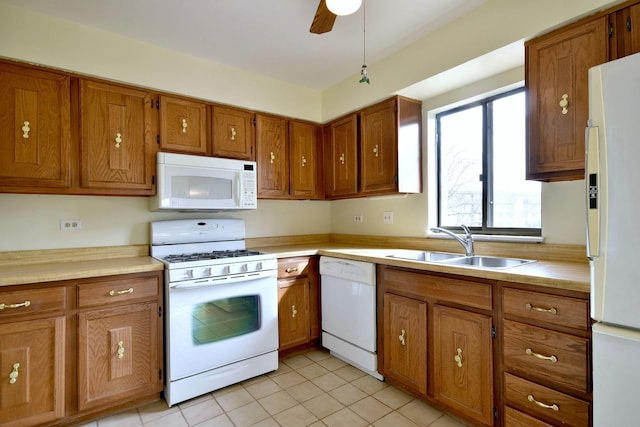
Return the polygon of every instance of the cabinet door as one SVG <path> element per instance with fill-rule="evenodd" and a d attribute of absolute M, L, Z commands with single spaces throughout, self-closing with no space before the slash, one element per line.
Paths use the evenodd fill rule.
<path fill-rule="evenodd" d="M 384 353 L 384 359 L 383 366 L 385 375 L 422 394 L 426 394 L 427 384 L 427 304 L 423 302 L 385 292 L 383 301 L 384 307 L 383 335 Z"/>
<path fill-rule="evenodd" d="M 361 149 L 360 156 L 361 178 L 360 189 L 361 193 L 387 193 L 397 191 L 397 131 L 396 108 L 396 99 L 393 98 L 363 110 L 361 114 Z"/>
<path fill-rule="evenodd" d="M 486 425 L 493 425 L 493 359 L 492 354 L 491 317 L 462 310 L 435 305 L 433 310 L 433 347 L 434 397 L 441 402 Z"/>
<path fill-rule="evenodd" d="M 584 131 L 588 117 L 588 68 L 607 62 L 607 18 L 603 17 L 540 39 L 526 46 L 526 76 L 528 112 L 527 163 L 527 179 L 545 180 L 582 179 L 584 170 Z"/>
<path fill-rule="evenodd" d="M 333 123 L 327 129 L 327 134 L 324 143 L 325 190 L 326 196 L 335 198 L 351 196 L 357 194 L 358 190 L 358 167 L 357 148 L 358 144 L 357 133 L 357 114 L 352 114 Z"/>
<path fill-rule="evenodd" d="M 208 109 L 207 104 L 183 99 L 164 96 L 160 96 L 160 151 L 173 151 L 191 154 L 207 155 L 209 151 L 208 136 Z"/>
<path fill-rule="evenodd" d="M 629 55 L 640 52 L 640 4 L 636 4 L 609 14 L 609 60 L 614 60 Z"/>
<path fill-rule="evenodd" d="M 83 410 L 143 396 L 148 396 L 160 391 L 158 356 L 158 303 L 147 302 L 78 313 L 78 409 Z"/>
<path fill-rule="evenodd" d="M 319 172 L 321 168 L 319 152 L 319 127 L 313 124 L 300 122 L 291 120 L 289 123 L 290 163 L 290 195 L 297 198 L 316 199 L 321 197 L 321 181 Z"/>
<path fill-rule="evenodd" d="M 213 137 L 212 150 L 213 156 L 241 159 L 253 161 L 255 157 L 254 151 L 255 141 L 254 113 L 252 112 L 233 108 L 213 106 Z"/>
<path fill-rule="evenodd" d="M 278 317 L 279 329 L 279 349 L 280 351 L 309 342 L 310 338 L 309 307 L 309 282 L 306 277 L 297 279 L 282 279 L 278 280 L 279 290 Z"/>
<path fill-rule="evenodd" d="M 157 114 L 151 94 L 144 91 L 90 81 L 82 81 L 80 88 L 81 130 L 81 186 L 94 190 L 93 193 L 115 193 L 108 190 L 117 190 L 117 194 L 147 195 L 153 192 L 152 178 L 155 172 L 153 168 L 153 146 L 155 137 L 152 133 L 152 114 Z"/>
<path fill-rule="evenodd" d="M 63 316 L 49 319 L 34 320 L 5 324 L 0 328 L 0 372 L 3 377 L 0 383 L 0 425 L 8 427 L 13 426 L 31 426 L 61 418 L 64 414 L 65 402 L 64 398 L 65 388 L 65 321 Z"/>
<path fill-rule="evenodd" d="M 70 86 L 69 77 L 43 71 L 0 63 L 0 151 L 0 191 L 17 191 L 11 188 L 29 187 L 34 188 L 63 188 L 71 186 L 70 155 Z"/>
<path fill-rule="evenodd" d="M 288 132 L 287 120 L 279 117 L 257 114 L 256 117 L 256 134 L 258 181 L 258 196 L 261 198 L 286 198 L 289 194 L 289 165 Z"/>

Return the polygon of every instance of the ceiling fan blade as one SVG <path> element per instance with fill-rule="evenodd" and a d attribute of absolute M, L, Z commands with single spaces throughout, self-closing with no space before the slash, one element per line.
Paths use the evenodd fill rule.
<path fill-rule="evenodd" d="M 310 33 L 321 34 L 331 31 L 333 27 L 336 17 L 337 16 L 327 8 L 325 0 L 320 0 L 316 13 L 310 28 Z"/>

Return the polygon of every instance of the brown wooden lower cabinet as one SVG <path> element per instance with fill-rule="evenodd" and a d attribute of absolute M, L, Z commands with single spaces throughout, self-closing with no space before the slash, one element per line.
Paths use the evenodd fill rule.
<path fill-rule="evenodd" d="M 162 272 L 156 271 L 96 278 L 4 287 L 0 289 L 0 372 L 4 379 L 0 379 L 0 425 L 10 427 L 68 425 L 130 406 L 159 399 L 163 381 L 162 322 Z"/>

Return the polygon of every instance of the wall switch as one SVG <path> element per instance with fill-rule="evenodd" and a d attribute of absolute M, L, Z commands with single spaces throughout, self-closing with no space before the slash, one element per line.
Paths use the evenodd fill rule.
<path fill-rule="evenodd" d="M 393 224 L 393 211 L 387 211 L 383 213 L 383 223 L 386 224 Z"/>
<path fill-rule="evenodd" d="M 363 223 L 363 216 L 361 215 L 355 215 L 353 219 L 354 222 L 359 223 Z"/>
<path fill-rule="evenodd" d="M 81 230 L 82 228 L 82 224 L 81 220 L 74 219 L 72 220 L 60 220 L 60 230 L 66 231 L 77 230 Z"/>

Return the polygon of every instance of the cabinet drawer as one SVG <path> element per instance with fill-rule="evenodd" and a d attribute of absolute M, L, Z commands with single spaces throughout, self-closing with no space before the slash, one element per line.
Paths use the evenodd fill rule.
<path fill-rule="evenodd" d="M 130 277 L 98 282 L 92 283 L 85 283 L 78 286 L 78 305 L 80 308 L 92 306 L 113 304 L 146 298 L 154 298 L 158 296 L 160 291 L 160 283 L 159 276 L 153 275 L 154 276 Z"/>
<path fill-rule="evenodd" d="M 589 341 L 586 339 L 513 321 L 505 320 L 504 325 L 504 363 L 506 368 L 522 372 L 531 377 L 558 385 L 572 388 L 582 392 L 588 392 Z"/>
<path fill-rule="evenodd" d="M 303 275 L 308 273 L 308 269 L 311 263 L 311 257 L 297 257 L 295 258 L 290 258 L 279 260 L 278 265 L 278 278 L 282 278 Z"/>
<path fill-rule="evenodd" d="M 394 292 L 421 300 L 430 299 L 435 299 L 441 302 L 445 301 L 488 310 L 492 309 L 491 296 L 493 287 L 489 284 L 409 272 L 390 268 L 385 268 L 380 279 L 384 281 L 385 291 Z"/>
<path fill-rule="evenodd" d="M 553 427 L 552 425 L 537 419 L 526 414 L 516 410 L 510 407 L 505 407 L 505 427 Z"/>
<path fill-rule="evenodd" d="M 579 299 L 542 293 L 511 289 L 504 289 L 503 294 L 503 302 L 505 315 L 513 315 L 527 318 L 533 320 L 583 330 L 588 330 L 590 321 L 588 301 Z"/>
<path fill-rule="evenodd" d="M 65 298 L 66 288 L 62 286 L 49 288 L 39 289 L 29 289 L 5 292 L 0 293 L 0 319 L 5 318 L 12 318 L 17 315 L 30 314 L 37 314 L 61 310 L 65 309 Z"/>
<path fill-rule="evenodd" d="M 523 410 L 532 415 L 551 419 L 564 424 L 572 426 L 589 426 L 589 418 L 590 404 L 586 402 L 557 391 L 523 379 L 513 375 L 504 373 L 505 385 L 505 399 L 507 403 Z"/>

